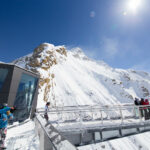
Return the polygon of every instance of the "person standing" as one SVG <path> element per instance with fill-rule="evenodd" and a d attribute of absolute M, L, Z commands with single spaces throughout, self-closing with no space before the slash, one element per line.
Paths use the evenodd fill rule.
<path fill-rule="evenodd" d="M 48 114 L 50 103 L 51 102 L 47 102 L 45 106 L 45 110 L 44 117 L 46 120 L 47 122 L 49 119 Z"/>
<path fill-rule="evenodd" d="M 149 106 L 147 107 L 148 109 L 148 119 L 150 119 L 150 108 L 149 100 L 147 98 L 147 103 Z"/>
<path fill-rule="evenodd" d="M 14 108 L 11 108 L 5 105 L 2 105 L 0 108 L 0 148 L 5 149 L 6 149 L 5 144 L 5 140 L 7 132 L 7 129 L 8 119 L 13 119 L 13 116 L 11 112 L 10 114 L 10 110 Z"/>
<path fill-rule="evenodd" d="M 148 118 L 148 111 L 146 106 L 143 105 L 149 105 L 149 104 L 146 100 L 142 99 L 141 100 L 141 105 L 145 107 L 142 107 L 143 112 L 143 116 L 145 119 L 146 121 Z"/>
<path fill-rule="evenodd" d="M 146 106 L 145 112 L 146 116 L 145 114 L 145 120 L 146 120 L 150 119 L 149 110 L 149 106 Z M 149 103 L 148 99 L 145 99 L 145 105 L 149 105 Z"/>
<path fill-rule="evenodd" d="M 134 104 L 136 105 L 140 105 L 140 102 L 138 98 L 135 98 Z"/>
<path fill-rule="evenodd" d="M 140 109 L 139 107 L 140 103 L 139 99 L 137 98 L 135 98 L 134 103 L 136 105 L 135 110 L 135 116 L 138 117 L 139 117 Z"/>
<path fill-rule="evenodd" d="M 141 117 L 144 117 L 144 106 L 143 108 L 144 102 L 144 100 L 145 99 L 141 98 L 140 105 L 141 105 L 140 109 Z"/>

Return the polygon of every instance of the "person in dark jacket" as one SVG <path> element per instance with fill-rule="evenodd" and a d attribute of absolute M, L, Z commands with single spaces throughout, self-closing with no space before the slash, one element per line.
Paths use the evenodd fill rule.
<path fill-rule="evenodd" d="M 13 117 L 13 116 L 10 112 L 11 108 L 6 106 L 2 106 L 0 109 L 0 148 L 1 148 L 5 149 L 6 147 L 5 148 L 5 143 L 4 142 L 6 137 L 7 131 L 8 119 L 12 119 Z"/>
<path fill-rule="evenodd" d="M 138 108 L 140 109 L 141 118 L 142 117 L 144 117 L 144 111 L 143 107 Z M 144 98 L 141 98 L 140 105 L 142 106 L 144 103 Z"/>
<path fill-rule="evenodd" d="M 137 107 L 135 107 L 135 116 L 138 117 L 139 117 L 140 109 L 138 106 L 140 105 L 140 102 L 138 98 L 135 98 L 134 103 Z"/>
<path fill-rule="evenodd" d="M 136 105 L 140 105 L 140 102 L 138 98 L 135 98 L 134 103 Z"/>

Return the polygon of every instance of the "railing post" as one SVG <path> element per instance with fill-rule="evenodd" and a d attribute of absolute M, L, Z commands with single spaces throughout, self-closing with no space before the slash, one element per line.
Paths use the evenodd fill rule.
<path fill-rule="evenodd" d="M 83 112 L 79 111 L 80 121 L 80 129 L 82 133 L 82 121 L 83 123 L 82 117 L 82 113 Z"/>
<path fill-rule="evenodd" d="M 103 119 L 102 110 L 100 110 L 101 116 L 101 120 L 103 125 Z"/>
<path fill-rule="evenodd" d="M 123 116 L 122 111 L 120 106 L 119 110 L 120 110 L 121 119 L 121 123 L 123 123 Z"/>
<path fill-rule="evenodd" d="M 137 106 L 138 110 L 139 118 L 140 122 L 142 122 L 142 118 L 140 108 L 141 110 L 140 106 Z"/>
<path fill-rule="evenodd" d="M 136 108 L 137 110 L 137 108 L 134 104 L 133 108 L 133 112 L 135 116 L 136 119 L 137 116 Z"/>
<path fill-rule="evenodd" d="M 94 120 L 93 115 L 93 109 L 91 105 L 91 110 L 92 116 L 92 120 Z"/>

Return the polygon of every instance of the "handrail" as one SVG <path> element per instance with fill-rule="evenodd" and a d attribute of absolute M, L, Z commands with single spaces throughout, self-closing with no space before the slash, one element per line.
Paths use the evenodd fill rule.
<path fill-rule="evenodd" d="M 51 145 L 53 149 L 54 147 L 54 150 L 59 150 L 63 149 L 68 150 L 76 150 L 78 149 L 64 137 L 51 123 L 46 121 L 45 118 L 43 118 L 40 114 L 36 114 L 35 123 L 37 119 L 38 123 L 36 124 L 39 124 L 42 128 L 48 138 L 48 141 Z M 42 131 L 39 129 L 38 129 L 38 130 Z M 46 150 L 48 148 L 47 146 Z M 40 142 L 42 142 L 41 140 Z M 45 147 L 44 148 L 45 150 Z"/>
<path fill-rule="evenodd" d="M 112 124 L 121 125 L 126 123 L 130 124 L 132 122 L 140 123 L 145 121 L 141 118 L 144 117 L 146 121 L 147 117 L 146 115 L 147 115 L 144 111 L 144 109 L 150 109 L 150 105 L 131 105 L 127 104 L 129 105 L 125 105 L 103 106 L 88 106 L 80 108 L 75 107 L 70 109 L 68 106 L 66 109 L 66 107 L 59 109 L 50 109 L 48 112 L 49 115 L 56 115 L 56 116 L 52 118 L 52 116 L 49 117 L 50 119 L 55 120 L 57 120 L 53 122 L 61 123 L 65 123 L 74 122 L 82 124 L 83 123 L 89 121 L 94 121 L 98 122 L 100 121 L 102 125 L 106 125 L 108 123 L 112 125 Z M 42 114 L 45 112 L 43 111 L 38 111 L 38 113 Z M 140 111 L 143 111 L 143 117 L 142 114 L 141 114 L 142 112 Z M 148 116 L 148 119 L 150 119 L 150 116 Z M 79 127 L 82 128 L 82 126 Z"/>
<path fill-rule="evenodd" d="M 35 117 L 36 119 L 39 123 L 42 128 L 46 134 L 46 135 L 53 146 L 54 149 L 57 150 L 56 146 L 55 146 L 51 140 L 51 139 L 48 133 L 45 128 L 44 128 L 42 124 L 38 118 L 37 115 Z"/>
<path fill-rule="evenodd" d="M 133 105 L 115 105 L 109 106 L 111 105 L 99 106 L 89 106 L 84 108 L 76 107 L 77 106 L 73 107 L 60 107 L 60 109 L 56 108 L 49 109 L 48 113 L 59 112 L 59 111 L 64 112 L 73 112 L 84 111 L 88 110 L 87 111 L 91 109 L 94 111 L 95 110 L 101 110 L 103 111 L 107 109 L 108 110 L 112 110 L 117 109 L 126 110 L 130 108 L 139 108 L 141 109 L 146 107 L 150 107 L 150 105 L 135 105 L 131 104 Z M 44 109 L 37 109 L 38 114 L 39 113 L 43 113 L 44 111 Z M 66 109 L 69 108 L 71 109 Z"/>

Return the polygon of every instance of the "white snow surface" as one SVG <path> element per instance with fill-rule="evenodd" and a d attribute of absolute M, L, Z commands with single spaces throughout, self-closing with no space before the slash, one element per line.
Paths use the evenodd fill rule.
<path fill-rule="evenodd" d="M 47 95 L 48 99 L 51 103 L 51 107 L 62 106 L 69 106 L 92 105 L 114 105 L 124 103 L 133 103 L 133 99 L 136 97 L 149 97 L 150 81 L 150 74 L 144 72 L 132 70 L 115 69 L 109 66 L 102 61 L 97 61 L 89 59 L 82 51 L 80 48 L 75 48 L 72 50 L 67 52 L 67 56 L 62 55 L 59 53 L 55 52 L 55 57 L 58 63 L 46 71 L 41 68 L 36 68 L 43 78 L 51 78 L 49 74 L 54 74 L 54 78 L 50 81 L 52 85 Z M 96 150 L 100 149 L 113 150 L 148 150 L 150 145 L 150 133 L 148 132 L 137 135 L 101 143 L 87 146 L 80 147 L 79 150 Z M 34 141 L 34 136 L 33 131 L 30 127 L 30 124 L 27 125 L 27 131 L 21 130 L 24 128 L 18 127 L 16 128 L 17 132 L 15 138 L 14 135 L 9 133 L 15 133 L 15 129 L 10 129 L 8 132 L 8 143 L 14 140 L 12 139 L 16 138 L 18 144 L 14 146 L 14 149 L 25 145 L 23 141 L 27 142 L 26 149 L 34 149 L 38 144 L 36 146 L 36 142 L 29 142 L 29 137 Z M 43 100 L 44 94 L 44 89 L 46 85 L 43 85 L 39 91 L 38 102 L 38 108 L 43 107 L 45 104 Z M 56 47 L 51 44 L 47 44 L 47 46 L 43 52 L 42 55 L 43 58 L 38 59 L 43 59 L 46 55 L 45 51 L 55 51 Z M 18 60 L 15 64 L 25 67 L 26 61 L 24 56 Z M 30 57 L 31 54 L 27 56 Z"/>
<path fill-rule="evenodd" d="M 108 141 L 100 143 L 94 144 L 89 145 L 85 146 L 78 147 L 79 150 L 150 150 L 150 132 L 145 132 L 147 133 L 143 133 L 136 135 L 122 138 Z"/>
<path fill-rule="evenodd" d="M 37 135 L 34 130 L 35 126 L 34 122 L 30 121 L 26 123 L 19 126 L 14 127 L 10 129 L 9 128 L 7 132 L 6 145 L 8 150 L 39 150 L 39 139 Z"/>

